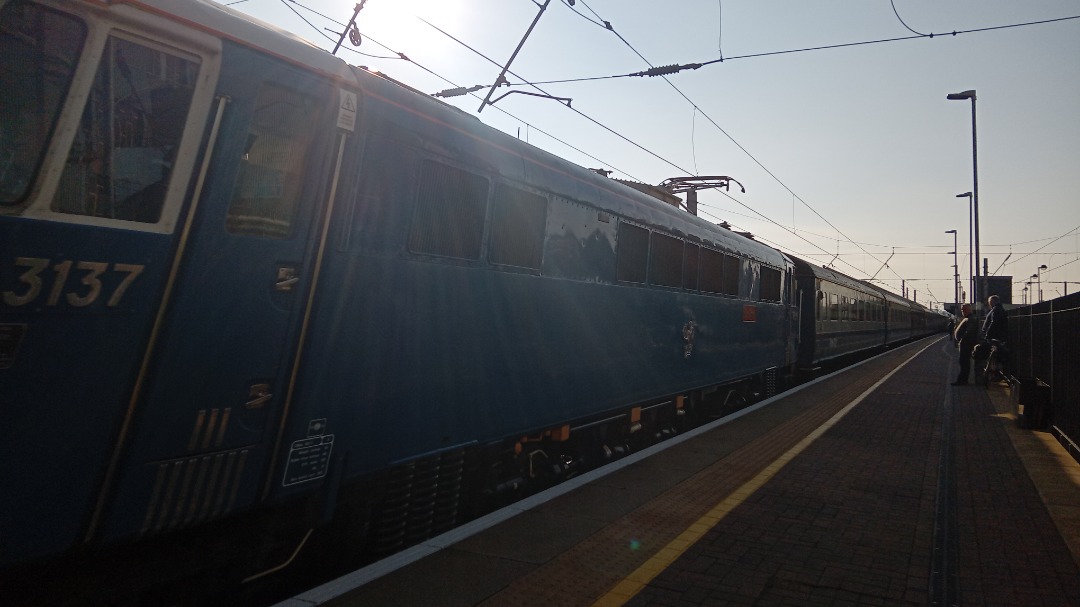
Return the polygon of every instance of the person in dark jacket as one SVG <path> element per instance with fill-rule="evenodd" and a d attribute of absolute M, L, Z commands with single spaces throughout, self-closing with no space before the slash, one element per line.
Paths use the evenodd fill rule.
<path fill-rule="evenodd" d="M 986 342 L 998 341 L 1003 343 L 1007 341 L 1008 333 L 1008 321 L 1006 312 L 997 295 L 993 295 L 988 298 L 988 304 L 990 310 L 984 320 L 982 328 L 983 338 Z"/>
<path fill-rule="evenodd" d="M 982 330 L 983 341 L 990 349 L 990 355 L 982 372 L 987 381 L 996 374 L 1001 372 L 1006 349 L 1006 344 L 1008 337 L 1008 321 L 1007 314 L 997 295 L 989 296 L 987 303 L 990 309 L 983 323 Z"/>
<path fill-rule="evenodd" d="M 975 321 L 972 316 L 972 309 L 970 304 L 963 304 L 962 309 L 963 318 L 957 323 L 952 336 L 959 346 L 959 361 L 960 371 L 956 380 L 951 385 L 964 385 L 968 384 L 971 366 L 972 352 L 978 340 L 979 331 Z"/>

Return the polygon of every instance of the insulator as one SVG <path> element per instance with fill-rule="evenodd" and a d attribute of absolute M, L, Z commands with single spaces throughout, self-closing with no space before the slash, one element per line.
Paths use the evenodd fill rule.
<path fill-rule="evenodd" d="M 436 97 L 445 97 L 443 98 L 461 96 L 473 92 L 485 87 L 478 85 L 470 87 L 459 87 L 451 89 L 448 89 L 432 94 Z"/>
<path fill-rule="evenodd" d="M 655 67 L 645 71 L 641 74 L 651 77 L 676 73 L 685 69 L 697 69 L 701 67 L 701 64 L 687 64 L 685 65 L 674 65 Z"/>

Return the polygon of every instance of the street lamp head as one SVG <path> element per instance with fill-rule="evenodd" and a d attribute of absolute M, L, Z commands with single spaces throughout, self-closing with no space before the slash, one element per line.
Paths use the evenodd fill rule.
<path fill-rule="evenodd" d="M 969 199 L 972 195 L 972 192 L 967 192 L 960 194 L 956 195 L 957 198 L 969 197 Z"/>
<path fill-rule="evenodd" d="M 1041 270 L 1049 269 L 1047 267 L 1047 265 L 1043 264 L 1044 265 L 1040 265 L 1038 269 Z"/>
<path fill-rule="evenodd" d="M 960 93 L 947 94 L 947 100 L 957 100 L 976 99 L 976 90 L 968 90 Z"/>
<path fill-rule="evenodd" d="M 945 231 L 946 234 L 954 234 L 958 232 L 954 229 L 950 230 Z"/>

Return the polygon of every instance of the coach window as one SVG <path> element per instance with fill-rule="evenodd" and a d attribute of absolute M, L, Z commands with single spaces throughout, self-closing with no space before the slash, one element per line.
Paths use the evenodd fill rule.
<path fill-rule="evenodd" d="M 618 233 L 616 280 L 627 282 L 642 283 L 646 282 L 649 240 L 649 231 L 641 227 L 620 221 Z"/>
<path fill-rule="evenodd" d="M 686 242 L 685 247 L 683 277 L 683 288 L 690 290 L 698 290 L 698 271 L 700 246 Z"/>
<path fill-rule="evenodd" d="M 672 287 L 679 287 L 682 283 L 683 253 L 683 240 L 658 232 L 651 232 L 649 255 L 649 284 Z"/>
<path fill-rule="evenodd" d="M 759 299 L 763 301 L 781 301 L 781 273 L 779 270 L 765 266 L 761 266 L 760 271 L 760 290 Z"/>
<path fill-rule="evenodd" d="M 289 238 L 296 208 L 303 183 L 305 160 L 312 142 L 319 115 L 319 103 L 315 98 L 265 82 L 259 91 L 244 153 L 226 220 L 226 228 L 230 233 L 277 238 Z"/>
<path fill-rule="evenodd" d="M 415 214 L 409 238 L 409 250 L 415 253 L 435 255 L 468 260 L 476 260 L 480 258 L 489 181 L 485 178 L 442 163 L 426 160 L 421 167 Z"/>
<path fill-rule="evenodd" d="M 830 296 L 830 320 L 840 320 L 840 299 L 838 294 L 832 293 Z"/>
<path fill-rule="evenodd" d="M 58 212 L 155 224 L 160 217 L 167 184 L 190 104 L 199 66 L 198 59 L 116 37 L 109 37 L 63 171 L 52 209 Z"/>
<path fill-rule="evenodd" d="M 497 184 L 496 189 L 494 211 L 492 223 L 489 259 L 492 263 L 535 269 L 539 269 L 541 265 L 547 206 L 547 199 L 542 196 L 503 184 Z"/>
<path fill-rule="evenodd" d="M 0 12 L 0 92 L 0 206 L 19 204 L 27 193 L 39 167 L 73 76 L 86 35 L 85 24 L 73 17 L 30 3 L 10 2 Z"/>

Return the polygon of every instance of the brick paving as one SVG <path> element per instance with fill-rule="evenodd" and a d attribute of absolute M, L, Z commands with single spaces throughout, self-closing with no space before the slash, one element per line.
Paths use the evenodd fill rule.
<path fill-rule="evenodd" d="M 629 602 L 631 606 L 771 605 L 932 605 L 929 590 L 944 406 L 953 406 L 958 583 L 956 604 L 992 606 L 1080 605 L 1080 572 L 1015 451 L 985 389 L 975 386 L 948 388 L 949 351 L 936 346 L 927 351 L 843 419 Z"/>
<path fill-rule="evenodd" d="M 957 443 L 958 513 L 960 528 L 960 592 L 965 605 L 1012 605 L 1035 606 L 1080 605 L 1080 573 L 1038 492 L 1008 439 L 1001 422 L 981 388 L 967 388 L 958 391 L 957 417 L 958 439 Z"/>

